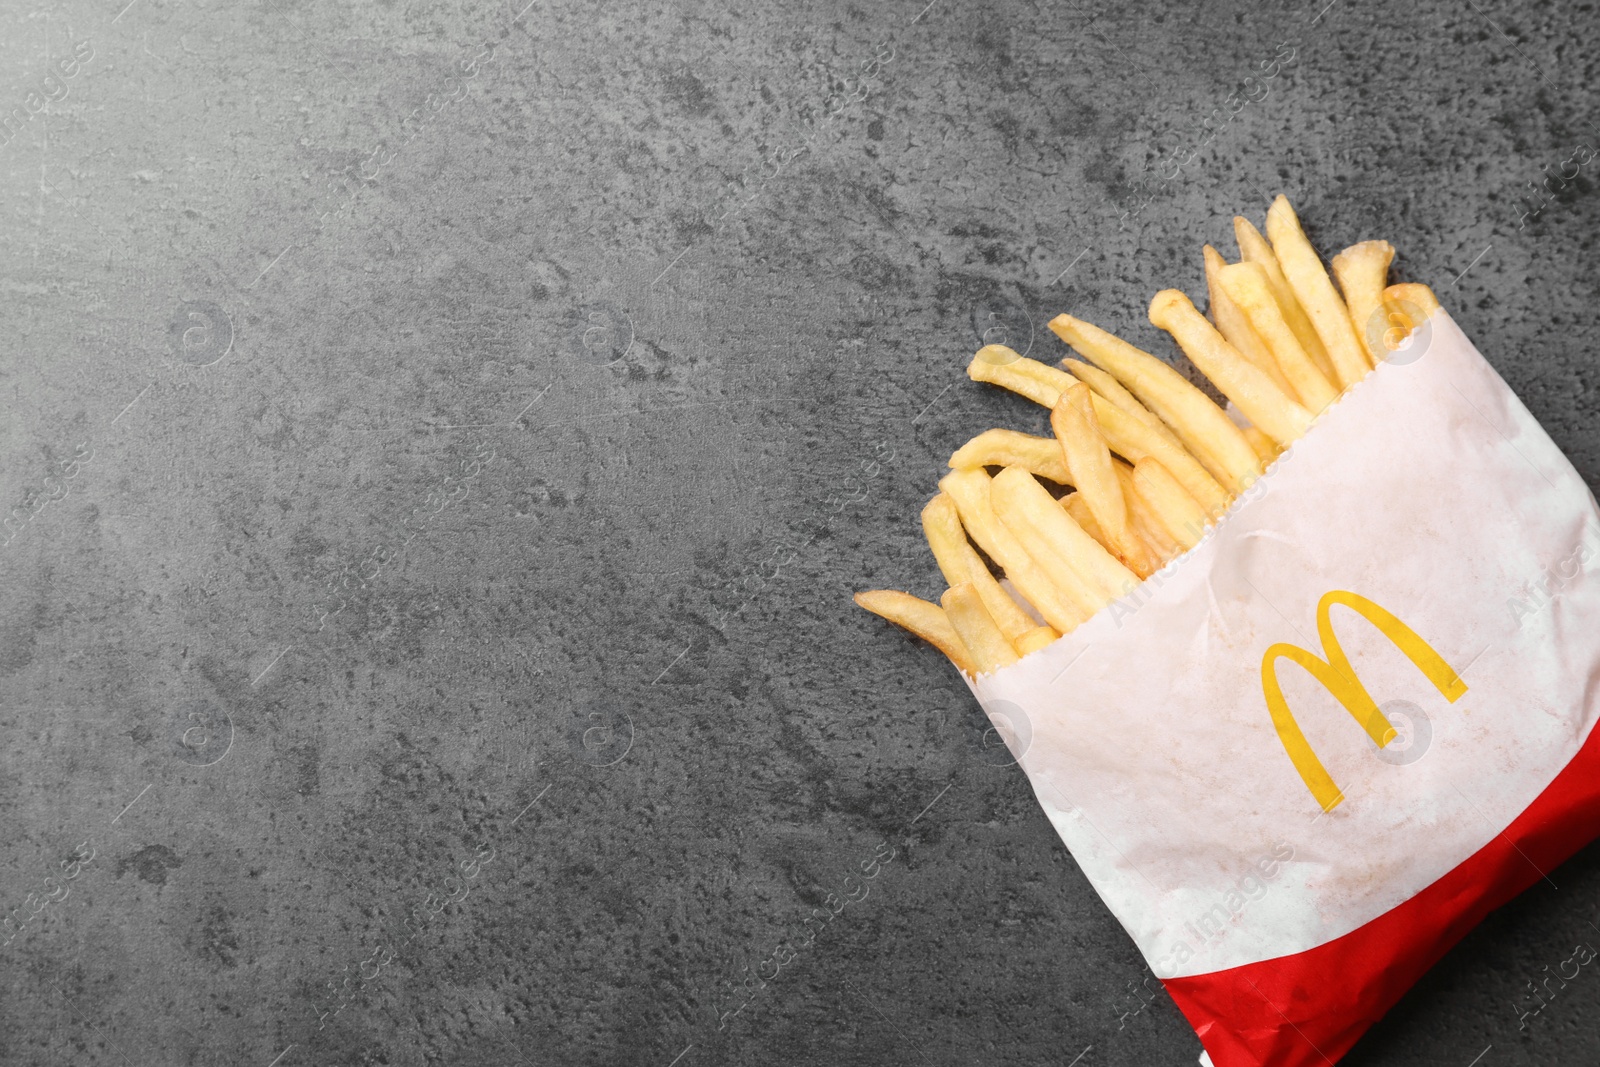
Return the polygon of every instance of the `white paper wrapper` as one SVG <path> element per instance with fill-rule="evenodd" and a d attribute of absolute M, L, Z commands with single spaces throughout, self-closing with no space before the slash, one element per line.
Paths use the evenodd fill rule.
<path fill-rule="evenodd" d="M 1438 312 L 1409 348 L 1353 388 L 1242 497 L 1202 543 L 1126 598 L 1051 645 L 971 687 L 1009 743 L 1063 842 L 1162 979 L 1192 976 L 1298 953 L 1349 934 L 1420 893 L 1499 835 L 1571 761 L 1594 727 L 1600 665 L 1600 587 L 1588 573 L 1600 553 L 1600 521 L 1587 487 L 1560 451 L 1448 316 Z M 1326 813 L 1287 751 L 1263 695 L 1263 657 L 1270 646 L 1287 642 L 1325 660 L 1317 606 L 1331 590 L 1358 594 L 1398 617 L 1457 672 L 1468 690 L 1451 703 L 1396 646 L 1353 609 L 1333 605 L 1328 616 L 1356 676 L 1402 735 L 1383 750 L 1309 672 L 1283 658 L 1275 665 L 1287 706 L 1344 800 Z"/>

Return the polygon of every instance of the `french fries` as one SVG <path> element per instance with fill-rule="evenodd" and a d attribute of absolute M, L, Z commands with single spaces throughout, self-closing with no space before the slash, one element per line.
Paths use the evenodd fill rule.
<path fill-rule="evenodd" d="M 971 584 L 962 584 L 947 589 L 941 600 L 944 613 L 968 651 L 978 673 L 987 673 L 1012 664 L 1020 658 L 990 616 L 976 590 Z"/>
<path fill-rule="evenodd" d="M 1325 348 L 1341 389 L 1346 388 L 1360 380 L 1371 367 L 1364 348 L 1356 338 L 1348 309 L 1334 287 L 1315 250 L 1311 245 L 1286 197 L 1280 195 L 1273 202 L 1267 214 L 1267 233 L 1291 289 L 1305 310 Z"/>
<path fill-rule="evenodd" d="M 1361 242 L 1342 251 L 1331 260 L 1330 266 L 1343 294 L 1356 335 L 1365 348 L 1370 362 L 1375 365 L 1388 358 L 1389 350 L 1382 345 L 1384 296 L 1389 268 L 1394 258 L 1395 250 L 1387 241 L 1374 240 Z"/>
<path fill-rule="evenodd" d="M 1298 399 L 1295 389 L 1284 375 L 1274 354 L 1239 305 L 1221 284 L 1221 272 L 1228 265 L 1221 255 L 1209 244 L 1203 248 L 1208 298 L 1208 314 L 1223 337 L 1248 360 L 1259 369 L 1270 376 L 1285 394 Z"/>
<path fill-rule="evenodd" d="M 1186 447 L 1226 489 L 1239 493 L 1260 474 L 1259 461 L 1238 428 L 1213 401 L 1165 362 L 1090 324 L 1063 314 L 1050 321 L 1050 330 L 1094 364 L 1114 376 L 1153 412 L 1167 422 Z"/>
<path fill-rule="evenodd" d="M 1234 220 L 1235 235 L 1242 261 L 1257 264 L 1265 273 L 1281 313 L 1305 351 L 1329 381 L 1337 381 L 1332 364 L 1319 336 L 1287 280 L 1277 256 L 1272 247 L 1250 221 L 1237 215 Z"/>
<path fill-rule="evenodd" d="M 1087 618 L 1093 615 L 1105 603 L 1102 591 L 1091 586 L 1085 577 L 1060 555 L 1056 548 L 1026 516 L 1009 508 L 1002 510 L 996 507 L 1001 521 L 1035 564 L 1061 589 L 1065 590 L 1076 608 Z"/>
<path fill-rule="evenodd" d="M 1039 437 L 1006 429 L 991 429 L 973 438 L 951 455 L 947 466 L 957 470 L 981 467 L 1019 465 L 1040 476 L 1062 485 L 1072 485 L 1072 479 L 1058 443 L 1051 438 Z"/>
<path fill-rule="evenodd" d="M 1402 346 L 1411 333 L 1441 306 L 1430 287 L 1420 283 L 1400 283 L 1386 287 L 1383 295 L 1384 321 L 1387 326 L 1380 339 L 1386 351 L 1386 357 Z"/>
<path fill-rule="evenodd" d="M 1440 309 L 1440 304 L 1430 287 L 1421 283 L 1400 283 L 1386 287 L 1384 291 L 1385 303 L 1412 303 L 1421 310 L 1424 319 Z"/>
<path fill-rule="evenodd" d="M 1147 457 L 1158 459 L 1184 484 L 1186 489 L 1212 511 L 1220 512 L 1226 508 L 1230 497 L 1221 484 L 1180 444 L 1173 441 L 1170 435 L 1157 434 L 1120 410 L 1102 402 L 1096 397 L 1093 405 L 1097 420 L 1111 450 L 1131 463 Z"/>
<path fill-rule="evenodd" d="M 1433 290 L 1419 282 L 1403 282 L 1398 285 L 1391 285 L 1384 292 L 1384 308 L 1391 323 L 1402 327 L 1402 331 L 1390 349 L 1400 346 L 1407 336 L 1438 309 L 1438 299 Z"/>
<path fill-rule="evenodd" d="M 1273 440 L 1258 428 L 1254 426 L 1248 426 L 1243 429 L 1244 434 L 1264 464 L 1270 464 L 1282 451 Z"/>
<path fill-rule="evenodd" d="M 1290 326 L 1273 294 L 1267 272 L 1258 262 L 1244 262 L 1226 266 L 1218 273 L 1222 288 L 1243 313 L 1266 344 L 1275 363 L 1291 386 L 1295 397 L 1313 414 L 1319 413 L 1338 396 L 1338 391 L 1311 358 Z"/>
<path fill-rule="evenodd" d="M 1072 630 L 1092 613 L 1087 592 L 1074 582 L 1062 587 L 1035 562 L 1027 550 L 995 512 L 990 495 L 990 477 L 982 470 L 954 471 L 940 480 L 940 489 L 955 501 L 963 524 L 973 540 L 1002 568 L 1011 582 L 1048 623 L 1063 634 Z"/>
<path fill-rule="evenodd" d="M 977 664 L 942 608 L 904 592 L 885 590 L 858 592 L 853 599 L 857 605 L 902 627 L 932 644 L 942 652 L 961 670 L 970 675 L 978 673 Z"/>
<path fill-rule="evenodd" d="M 1166 333 L 1248 424 L 1240 425 L 1187 378 L 1160 358 L 1069 314 L 1055 316 L 1050 329 L 1080 356 L 1054 367 L 999 345 L 983 345 L 966 368 L 969 378 L 1020 394 L 1048 410 L 1051 437 L 998 428 L 979 433 L 950 456 L 950 469 L 922 513 L 923 531 L 948 588 L 937 605 L 903 592 L 880 590 L 856 594 L 857 604 L 929 640 L 969 677 L 1004 669 L 1052 644 L 1201 541 L 1241 494 L 1347 389 L 1390 355 L 1440 305 L 1430 289 L 1417 283 L 1386 284 L 1396 251 L 1386 241 L 1361 241 L 1331 259 L 1331 278 L 1287 200 L 1278 196 L 1267 213 L 1267 238 L 1242 216 L 1234 220 L 1241 262 L 1229 263 L 1209 245 L 1203 251 L 1210 320 L 1175 288 L 1158 293 L 1147 310 L 1151 323 Z M 1073 490 L 1056 500 L 1045 482 Z"/>
<path fill-rule="evenodd" d="M 1082 361 L 1068 358 L 1060 363 L 1076 378 L 1089 386 L 1096 395 L 1156 431 L 1176 445 L 1182 446 L 1166 423 L 1156 416 L 1121 385 L 1116 378 L 1095 366 Z"/>
<path fill-rule="evenodd" d="M 1281 445 L 1288 445 L 1305 433 L 1311 422 L 1311 413 L 1280 389 L 1270 376 L 1244 358 L 1198 311 L 1183 292 L 1169 289 L 1161 291 L 1153 299 L 1149 309 L 1149 318 L 1152 324 L 1170 333 L 1190 359 L 1247 418 Z"/>
<path fill-rule="evenodd" d="M 1133 480 L 1134 467 L 1119 463 L 1117 467 L 1117 473 L 1127 499 L 1133 524 L 1163 566 L 1181 551 L 1181 546 L 1166 530 L 1164 524 Z"/>
<path fill-rule="evenodd" d="M 1060 636 L 1051 626 L 1039 626 L 1025 634 L 1014 643 L 1018 656 L 1025 656 L 1050 644 Z"/>
<path fill-rule="evenodd" d="M 992 489 L 996 508 L 1007 523 L 1018 522 L 1032 528 L 1039 541 L 1046 545 L 1051 556 L 1064 561 L 1096 598 L 1091 609 L 1095 610 L 1138 583 L 1136 577 L 1096 541 L 1081 529 L 1028 472 L 1018 467 L 1009 467 L 994 477 Z"/>
<path fill-rule="evenodd" d="M 1062 497 L 1058 502 L 1082 529 L 1109 551 L 1111 547 L 1108 539 L 1099 527 L 1081 494 L 1074 492 Z"/>
<path fill-rule="evenodd" d="M 1158 431 L 1145 421 L 1097 392 L 1091 399 L 1097 419 L 1112 451 L 1132 462 L 1147 456 L 1157 458 L 1182 481 L 1188 491 L 1214 512 L 1225 509 L 1229 496 L 1222 486 L 1183 446 L 1169 428 Z M 1010 362 L 1002 364 L 983 359 L 980 354 L 967 369 L 974 380 L 1000 385 L 1052 410 L 1071 380 L 1061 371 L 1062 379 L 1048 379 L 1015 364 L 1032 362 L 1014 354 Z M 997 372 L 992 369 L 997 366 L 1007 368 Z M 1147 416 L 1151 413 L 1139 405 Z"/>
<path fill-rule="evenodd" d="M 1131 480 L 1135 491 L 1141 500 L 1145 502 L 1162 530 L 1184 551 L 1198 543 L 1209 523 L 1203 509 L 1157 461 L 1145 460 L 1135 465 Z"/>
<path fill-rule="evenodd" d="M 1102 539 L 1122 562 L 1142 580 L 1156 569 L 1148 551 L 1129 525 L 1127 507 L 1114 471 L 1110 450 L 1095 418 L 1088 387 L 1079 382 L 1063 394 L 1052 411 L 1051 422 L 1078 494 L 1084 498 L 1098 528 L 1103 534 Z"/>
<path fill-rule="evenodd" d="M 1076 380 L 1065 372 L 1019 355 L 1003 346 L 991 345 L 979 350 L 967 367 L 967 373 L 972 380 L 1001 386 L 1022 395 L 1047 408 L 1052 408 L 1061 393 Z M 1010 353 L 1010 358 L 1006 359 L 998 353 Z"/>
<path fill-rule="evenodd" d="M 1000 585 L 969 542 L 954 501 L 947 494 L 939 493 L 925 506 L 921 515 L 924 532 L 937 563 L 948 585 L 972 584 L 993 619 L 1007 639 L 1015 642 L 1037 627 L 1035 623 Z"/>

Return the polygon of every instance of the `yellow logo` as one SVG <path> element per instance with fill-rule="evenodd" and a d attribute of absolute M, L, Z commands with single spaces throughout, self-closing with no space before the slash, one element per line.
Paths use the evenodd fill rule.
<path fill-rule="evenodd" d="M 1366 619 L 1397 647 L 1452 704 L 1468 690 L 1456 672 L 1429 644 L 1394 615 L 1367 598 L 1348 591 L 1336 590 L 1326 593 L 1317 604 L 1316 624 L 1325 660 L 1295 645 L 1280 642 L 1266 649 L 1261 666 L 1262 689 L 1275 729 L 1293 765 L 1323 810 L 1329 812 L 1345 798 L 1309 744 L 1289 708 L 1277 676 L 1277 660 L 1286 658 L 1306 669 L 1363 727 L 1370 738 L 1382 749 L 1397 733 L 1357 677 L 1333 630 L 1329 609 L 1335 604 L 1348 606 Z"/>

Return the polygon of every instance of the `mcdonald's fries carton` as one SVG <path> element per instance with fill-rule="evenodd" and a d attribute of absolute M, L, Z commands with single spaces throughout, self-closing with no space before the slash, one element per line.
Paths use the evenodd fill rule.
<path fill-rule="evenodd" d="M 968 682 L 1024 770 L 1056 831 L 1196 1030 L 1215 1067 L 1309 1067 L 1334 1061 L 1483 916 L 1537 881 L 1600 831 L 1600 743 L 1592 736 L 1600 697 L 1600 516 L 1584 480 L 1447 314 L 1437 310 L 1410 345 L 1349 390 L 1244 493 L 1201 543 L 1069 634 L 1011 665 Z"/>

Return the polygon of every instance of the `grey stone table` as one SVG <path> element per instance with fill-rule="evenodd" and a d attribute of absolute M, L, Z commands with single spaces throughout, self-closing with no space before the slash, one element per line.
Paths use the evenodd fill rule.
<path fill-rule="evenodd" d="M 1593 484 L 1596 474 L 1596 164 L 1567 164 L 1596 131 L 1600 23 L 1592 5 L 1338 1 L 1286 4 L 771 3 L 397 2 L 10 0 L 0 6 L 0 494 L 11 521 L 0 563 L 0 903 L 22 926 L 0 950 L 0 1063 L 244 1065 L 1191 1064 L 1199 1046 L 1067 854 L 941 657 L 850 605 L 855 588 L 941 589 L 915 519 L 950 450 L 980 428 L 1039 423 L 1036 409 L 962 376 L 980 333 L 1056 358 L 1046 319 L 1066 309 L 1173 354 L 1142 320 L 1150 294 L 1172 284 L 1200 296 L 1200 245 L 1231 249 L 1230 218 L 1288 192 L 1323 249 L 1383 235 L 1400 247 L 1399 275 L 1429 283 Z M 1354 1064 L 1502 1065 L 1595 1062 L 1600 978 L 1587 972 L 1525 1019 L 1526 986 L 1596 933 L 1600 849 L 1588 849 L 1472 934 L 1347 1059 Z"/>

